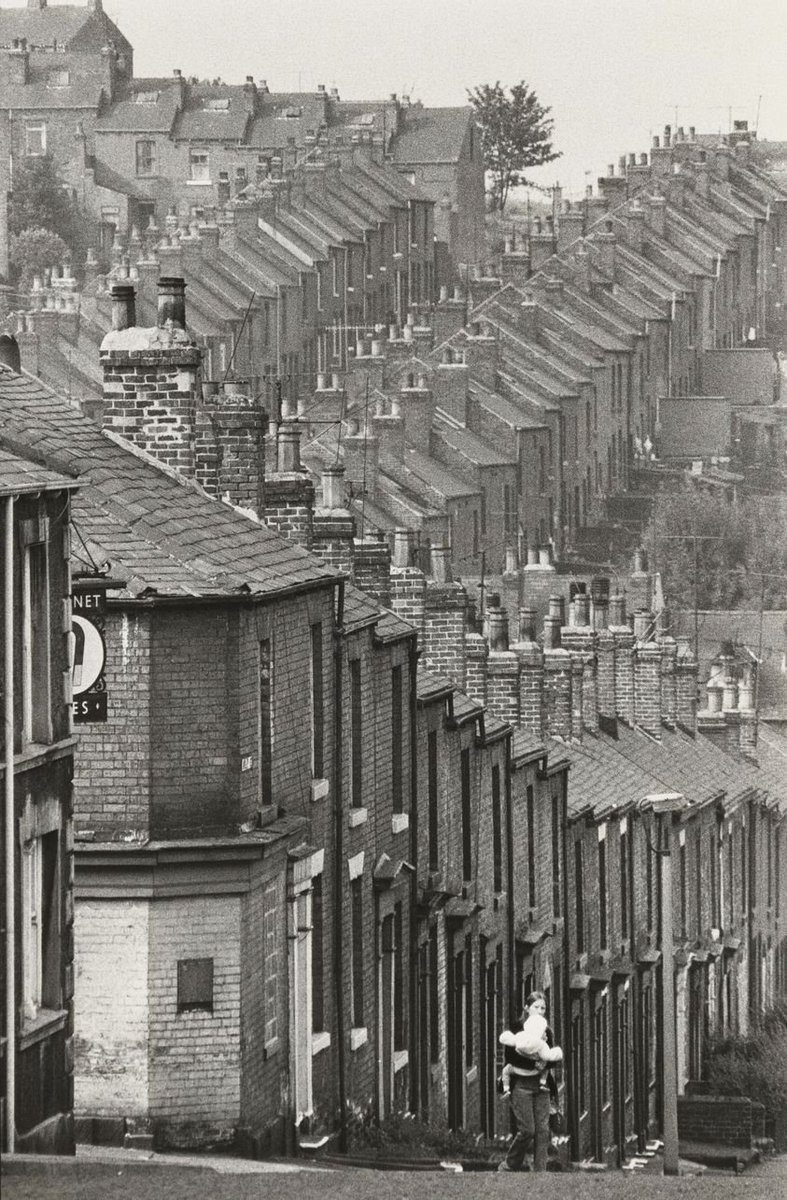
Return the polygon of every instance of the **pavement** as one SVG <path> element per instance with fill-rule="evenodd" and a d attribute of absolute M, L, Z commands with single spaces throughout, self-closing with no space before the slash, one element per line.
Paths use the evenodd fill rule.
<path fill-rule="evenodd" d="M 598 1171 L 543 1174 L 514 1179 L 511 1174 L 443 1170 L 427 1171 L 378 1171 L 348 1166 L 337 1167 L 302 1161 L 254 1161 L 222 1155 L 160 1154 L 156 1152 L 81 1146 L 75 1158 L 23 1155 L 2 1157 L 2 1200 L 194 1200 L 195 1194 L 206 1200 L 321 1200 L 357 1200 L 361 1197 L 389 1200 L 489 1200 L 489 1189 L 500 1192 L 503 1200 L 521 1200 L 523 1188 L 547 1200 L 630 1200 L 634 1192 L 638 1200 L 782 1200 L 787 1194 L 787 1155 L 773 1157 L 746 1170 L 743 1176 L 685 1165 L 692 1173 L 670 1178 L 660 1175 L 657 1160 L 641 1171 Z"/>

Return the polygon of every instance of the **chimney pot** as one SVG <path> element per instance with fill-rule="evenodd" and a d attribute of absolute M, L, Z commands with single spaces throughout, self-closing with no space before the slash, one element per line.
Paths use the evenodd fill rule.
<path fill-rule="evenodd" d="M 626 600 L 623 594 L 618 593 L 610 598 L 609 605 L 609 618 L 611 626 L 622 626 L 626 624 Z"/>
<path fill-rule="evenodd" d="M 528 641 L 535 642 L 536 634 L 536 609 L 529 606 L 521 606 L 518 613 L 519 621 L 519 640 L 523 642 Z"/>
<path fill-rule="evenodd" d="M 136 323 L 135 302 L 135 290 L 132 284 L 115 284 L 112 288 L 110 293 L 112 309 L 111 316 L 113 330 L 120 331 L 134 327 Z"/>
<path fill-rule="evenodd" d="M 396 529 L 394 533 L 394 542 L 393 565 L 400 568 L 411 566 L 411 555 L 413 538 L 412 533 L 409 529 Z"/>
<path fill-rule="evenodd" d="M 168 320 L 172 321 L 173 325 L 185 331 L 186 326 L 185 313 L 185 280 L 181 277 L 161 276 L 158 282 L 158 302 L 157 323 L 159 327 L 164 327 Z"/>
<path fill-rule="evenodd" d="M 344 492 L 345 467 L 341 466 L 325 467 L 322 472 L 322 507 L 329 510 L 341 509 L 345 507 Z"/>
<path fill-rule="evenodd" d="M 434 581 L 440 583 L 447 583 L 451 582 L 450 558 L 450 548 L 445 546 L 432 546 L 430 552 L 430 563 L 431 575 Z"/>

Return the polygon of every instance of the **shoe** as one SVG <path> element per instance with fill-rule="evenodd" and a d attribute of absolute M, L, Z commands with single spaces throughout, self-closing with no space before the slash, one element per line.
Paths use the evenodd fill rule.
<path fill-rule="evenodd" d="M 501 1173 L 506 1172 L 512 1172 L 513 1168 L 510 1167 L 505 1160 L 498 1164 L 497 1171 Z"/>

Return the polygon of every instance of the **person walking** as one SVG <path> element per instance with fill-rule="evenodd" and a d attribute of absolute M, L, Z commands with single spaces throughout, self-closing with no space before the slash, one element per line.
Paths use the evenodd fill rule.
<path fill-rule="evenodd" d="M 554 1045 L 554 1038 L 546 1022 L 546 998 L 543 992 L 533 991 L 526 999 L 521 1031 L 505 1030 L 498 1039 L 504 1047 L 505 1064 L 503 1074 L 504 1095 L 508 1090 L 510 1109 L 515 1127 L 515 1134 L 505 1159 L 497 1168 L 501 1172 L 531 1169 L 525 1165 L 526 1156 L 533 1152 L 533 1171 L 545 1171 L 550 1140 L 549 1122 L 551 1101 L 548 1075 L 550 1064 L 561 1062 L 563 1057 L 561 1048 Z"/>

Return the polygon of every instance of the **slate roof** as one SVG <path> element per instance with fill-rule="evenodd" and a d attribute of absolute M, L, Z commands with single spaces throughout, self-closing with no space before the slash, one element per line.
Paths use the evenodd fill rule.
<path fill-rule="evenodd" d="M 0 446 L 0 496 L 18 495 L 46 491 L 57 491 L 76 488 L 79 484 L 74 478 L 57 473 L 12 452 Z M 0 376 L 0 387 L 2 387 L 2 376 Z"/>
<path fill-rule="evenodd" d="M 97 112 L 104 89 L 100 83 L 90 79 L 77 80 L 63 88 L 48 87 L 45 82 L 33 81 L 27 84 L 17 84 L 4 81 L 4 85 L 0 87 L 0 106 L 16 110 L 86 109 Z"/>
<path fill-rule="evenodd" d="M 473 109 L 469 106 L 446 108 L 412 108 L 406 111 L 404 130 L 393 138 L 393 161 L 399 165 L 443 162 L 456 162 L 460 157 L 469 124 L 473 119 Z"/>
<path fill-rule="evenodd" d="M 121 598 L 146 600 L 153 598 L 235 598 L 265 596 L 327 584 L 337 576 L 333 570 L 247 516 L 205 495 L 200 489 L 115 436 L 103 433 L 94 423 L 34 379 L 5 372 L 0 377 L 0 445 L 27 445 L 31 456 L 53 470 L 78 475 L 80 486 L 71 509 L 78 535 L 74 540 L 74 554 L 87 564 L 107 561 L 128 581 Z"/>
<path fill-rule="evenodd" d="M 502 452 L 469 430 L 463 427 L 457 427 L 438 416 L 436 423 L 435 432 L 447 445 L 466 458 L 471 466 L 488 467 L 516 464 L 516 455 L 511 452 Z"/>
<path fill-rule="evenodd" d="M 527 730 L 519 728 L 514 731 L 512 743 L 513 758 L 523 760 L 541 756 L 546 753 L 546 744 L 541 737 Z M 562 758 L 564 754 L 565 747 L 557 747 Z"/>
<path fill-rule="evenodd" d="M 10 46 L 14 38 L 26 38 L 30 46 L 51 46 L 54 41 L 67 46 L 80 33 L 87 24 L 98 24 L 111 32 L 116 45 L 126 47 L 130 44 L 105 14 L 92 12 L 84 4 L 76 5 L 48 6 L 43 9 L 16 8 L 0 10 L 0 47 Z"/>
<path fill-rule="evenodd" d="M 642 764 L 629 760 L 622 754 L 616 743 L 602 735 L 596 737 L 586 734 L 582 742 L 567 746 L 553 739 L 549 740 L 550 760 L 553 752 L 562 752 L 570 761 L 570 785 L 568 793 L 568 814 L 575 817 L 588 811 L 599 820 L 615 812 L 627 809 L 649 794 L 666 791 L 665 785 Z"/>
<path fill-rule="evenodd" d="M 186 103 L 178 118 L 175 135 L 178 139 L 208 141 L 245 141 L 252 116 L 253 98 L 240 86 L 218 85 L 194 85 L 189 88 Z M 211 100 L 226 103 L 227 107 L 218 110 L 211 107 Z"/>
<path fill-rule="evenodd" d="M 171 83 L 167 88 L 137 89 L 132 97 L 121 100 L 112 105 L 96 122 L 96 132 L 120 132 L 159 133 L 168 134 L 172 131 L 180 103 L 180 87 Z M 138 102 L 136 97 L 146 91 L 158 93 L 156 101 Z"/>

